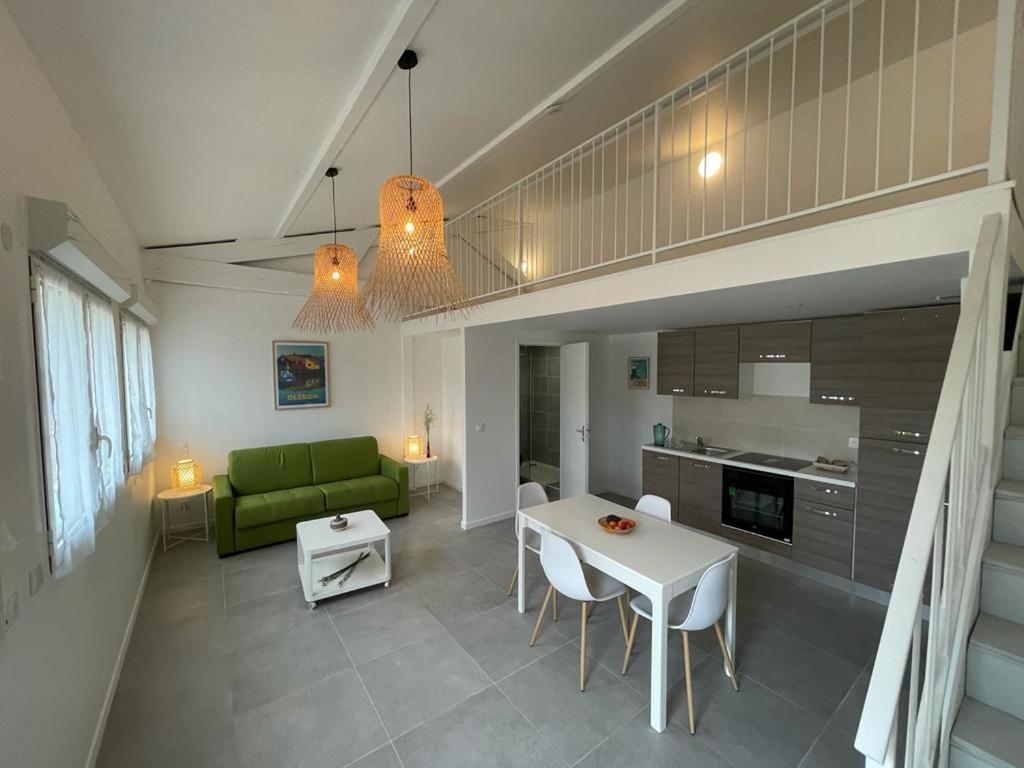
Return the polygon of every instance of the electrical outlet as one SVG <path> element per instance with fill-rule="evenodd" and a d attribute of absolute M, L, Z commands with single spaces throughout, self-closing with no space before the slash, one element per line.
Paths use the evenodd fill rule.
<path fill-rule="evenodd" d="M 18 591 L 16 589 L 6 597 L 4 601 L 3 619 L 4 625 L 8 629 L 14 625 L 20 615 L 18 599 Z"/>
<path fill-rule="evenodd" d="M 859 437 L 850 437 L 848 440 L 848 447 L 852 449 L 859 449 Z"/>
<path fill-rule="evenodd" d="M 33 569 L 29 573 L 29 583 L 30 597 L 34 597 L 39 592 L 43 585 L 44 577 L 41 564 L 37 563 Z"/>

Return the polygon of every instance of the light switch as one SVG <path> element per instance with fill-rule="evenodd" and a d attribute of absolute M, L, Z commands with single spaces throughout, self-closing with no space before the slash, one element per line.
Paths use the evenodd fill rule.
<path fill-rule="evenodd" d="M 475 430 L 477 433 L 481 433 L 485 431 L 486 425 L 485 423 L 477 423 L 475 426 Z"/>
<path fill-rule="evenodd" d="M 859 437 L 850 437 L 848 441 L 848 447 L 854 449 L 859 449 Z"/>

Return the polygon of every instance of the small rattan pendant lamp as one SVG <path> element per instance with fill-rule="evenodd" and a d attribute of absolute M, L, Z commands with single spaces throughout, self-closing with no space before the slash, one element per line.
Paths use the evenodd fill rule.
<path fill-rule="evenodd" d="M 314 253 L 314 270 L 312 288 L 308 299 L 293 322 L 293 327 L 305 331 L 324 334 L 372 330 L 374 326 L 373 318 L 358 291 L 358 263 L 354 253 L 349 246 L 337 243 L 337 224 L 334 180 L 338 173 L 337 167 L 327 169 L 326 175 L 331 181 L 334 243 L 319 246 Z"/>
<path fill-rule="evenodd" d="M 376 261 L 365 288 L 365 300 L 375 318 L 397 322 L 408 316 L 437 309 L 443 315 L 464 315 L 469 305 L 464 287 L 447 255 L 445 243 L 443 206 L 439 191 L 427 180 L 413 174 L 412 151 L 412 115 L 411 70 L 419 63 L 415 51 L 405 50 L 397 65 L 408 74 L 409 154 L 409 174 L 390 177 L 384 182 L 379 193 L 380 233 Z"/>

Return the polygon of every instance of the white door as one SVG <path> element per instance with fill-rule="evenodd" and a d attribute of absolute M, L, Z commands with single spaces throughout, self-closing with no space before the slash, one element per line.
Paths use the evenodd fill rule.
<path fill-rule="evenodd" d="M 588 474 L 590 437 L 589 422 L 589 342 L 562 345 L 560 349 L 560 497 L 565 498 L 585 494 L 588 490 Z"/>

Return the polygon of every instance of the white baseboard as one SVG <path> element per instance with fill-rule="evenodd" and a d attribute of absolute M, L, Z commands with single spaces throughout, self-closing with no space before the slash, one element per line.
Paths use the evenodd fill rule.
<path fill-rule="evenodd" d="M 462 530 L 467 530 L 496 522 L 514 517 L 516 513 L 515 510 L 511 510 L 469 522 L 462 520 L 461 524 Z"/>
<path fill-rule="evenodd" d="M 113 701 L 118 685 L 138 613 L 147 584 L 160 536 L 159 530 L 154 538 L 143 575 L 135 598 L 130 617 L 123 636 L 121 645 L 96 727 L 86 762 L 86 768 L 95 768 Z"/>

